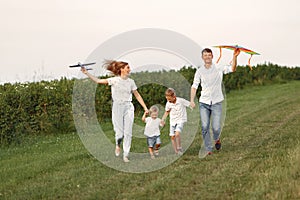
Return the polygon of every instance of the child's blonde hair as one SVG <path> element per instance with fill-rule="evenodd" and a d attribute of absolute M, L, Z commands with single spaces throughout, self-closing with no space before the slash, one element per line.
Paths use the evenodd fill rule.
<path fill-rule="evenodd" d="M 159 108 L 155 105 L 151 106 L 149 110 L 150 112 L 150 114 L 154 112 L 157 113 L 159 112 Z"/>

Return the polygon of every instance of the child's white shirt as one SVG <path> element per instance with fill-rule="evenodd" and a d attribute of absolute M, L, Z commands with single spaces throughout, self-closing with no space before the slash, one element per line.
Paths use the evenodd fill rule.
<path fill-rule="evenodd" d="M 148 137 L 158 136 L 160 135 L 160 131 L 159 127 L 161 122 L 161 119 L 159 118 L 154 119 L 151 117 L 146 117 L 145 122 L 146 124 L 144 132 L 144 135 Z"/>
<path fill-rule="evenodd" d="M 190 102 L 182 98 L 178 97 L 176 97 L 176 101 L 175 105 L 174 103 L 167 102 L 166 104 L 165 111 L 170 111 L 169 116 L 170 114 L 170 125 L 172 125 L 172 126 L 178 123 L 182 123 L 187 122 L 187 116 L 186 107 L 188 107 L 190 106 Z"/>

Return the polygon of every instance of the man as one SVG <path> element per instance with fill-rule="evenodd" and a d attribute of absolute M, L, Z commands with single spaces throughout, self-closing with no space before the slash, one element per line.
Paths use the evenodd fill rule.
<path fill-rule="evenodd" d="M 204 62 L 204 66 L 200 66 L 196 71 L 193 83 L 191 87 L 191 96 L 190 103 L 192 108 L 196 107 L 195 106 L 194 100 L 196 93 L 196 91 L 200 83 L 202 89 L 200 99 L 200 114 L 202 131 L 202 135 L 204 142 L 206 151 L 208 155 L 212 154 L 213 149 L 210 134 L 209 132 L 210 128 L 210 124 L 212 125 L 213 137 L 216 149 L 219 150 L 221 147 L 220 135 L 221 131 L 222 105 L 224 98 L 222 91 L 222 84 L 223 74 L 231 73 L 236 71 L 237 61 L 237 57 L 241 51 L 236 48 L 233 54 L 232 64 L 227 66 L 222 66 L 216 65 L 212 62 L 213 56 L 212 50 L 208 48 L 202 49 L 202 58 Z"/>

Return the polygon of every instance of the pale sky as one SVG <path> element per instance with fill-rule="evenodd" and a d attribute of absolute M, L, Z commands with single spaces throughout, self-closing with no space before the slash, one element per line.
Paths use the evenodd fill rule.
<path fill-rule="evenodd" d="M 112 37 L 127 31 L 145 28 L 153 28 L 166 29 L 180 33 L 193 40 L 202 47 L 211 47 L 215 45 L 236 44 L 249 48 L 261 54 L 253 57 L 251 61 L 252 65 L 261 64 L 268 62 L 280 65 L 291 66 L 300 66 L 299 46 L 300 42 L 300 0 L 287 0 L 283 1 L 275 0 L 216 0 L 212 1 L 190 0 L 186 1 L 172 0 L 133 0 L 121 1 L 111 0 L 107 1 L 99 0 L 31 0 L 22 1 L 18 0 L 0 0 L 0 25 L 1 29 L 0 46 L 0 63 L 2 71 L 0 75 L 0 83 L 38 80 L 65 77 L 76 77 L 79 73 L 77 69 L 69 69 L 68 65 L 84 62 L 91 52 L 104 42 Z M 241 53 L 238 59 L 238 64 L 246 65 L 249 56 Z M 223 50 L 222 60 L 231 61 Z M 218 56 L 218 49 L 214 49 L 215 60 Z M 175 58 L 172 63 L 177 62 Z"/>

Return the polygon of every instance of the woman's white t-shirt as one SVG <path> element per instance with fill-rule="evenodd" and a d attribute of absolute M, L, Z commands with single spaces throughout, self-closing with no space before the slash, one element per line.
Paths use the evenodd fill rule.
<path fill-rule="evenodd" d="M 137 87 L 134 80 L 129 78 L 124 79 L 119 76 L 115 76 L 117 77 L 112 77 L 107 79 L 108 81 L 108 85 L 111 85 L 112 99 L 115 102 L 131 102 L 132 100 L 132 92 L 135 90 L 137 90 Z"/>

